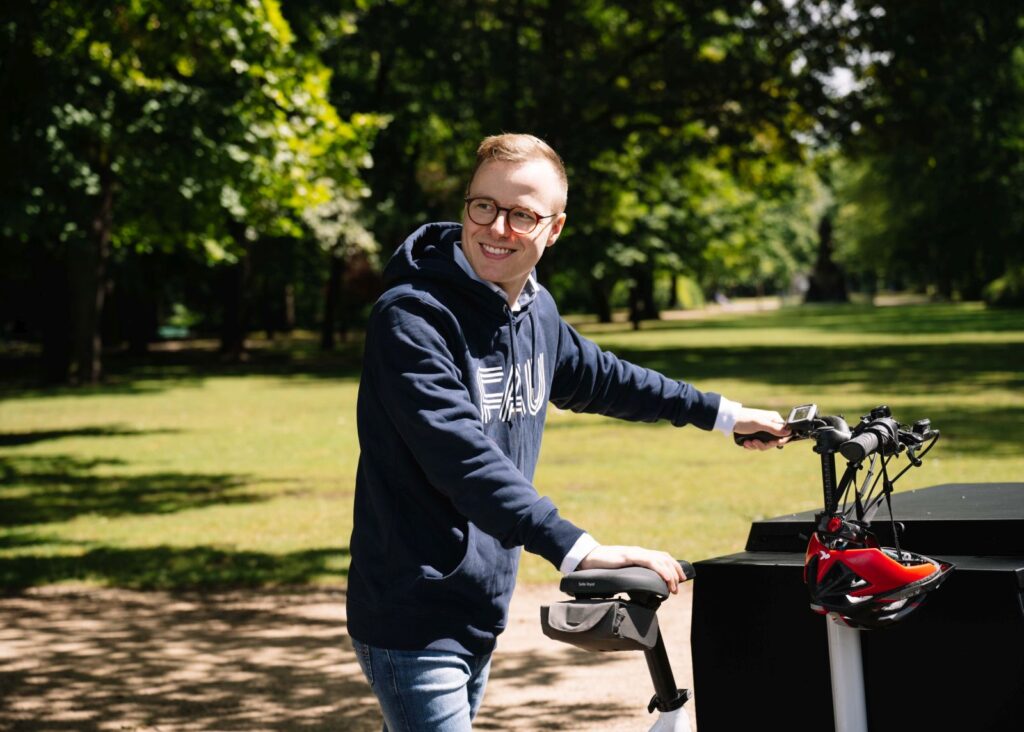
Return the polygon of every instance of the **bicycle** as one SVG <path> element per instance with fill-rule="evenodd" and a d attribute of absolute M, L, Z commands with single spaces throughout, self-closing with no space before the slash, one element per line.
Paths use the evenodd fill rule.
<path fill-rule="evenodd" d="M 875 407 L 851 429 L 843 416 L 821 416 L 815 404 L 794 407 L 787 420 L 792 442 L 810 440 L 821 459 L 823 510 L 815 515 L 815 529 L 809 539 L 803 567 L 812 610 L 826 616 L 836 732 L 866 732 L 866 709 L 859 631 L 890 626 L 920 607 L 929 593 L 940 587 L 955 567 L 900 548 L 899 527 L 892 512 L 891 497 L 894 485 L 910 468 L 919 466 L 941 436 L 926 418 L 907 426 L 896 422 L 888 406 Z M 687 732 L 691 729 L 683 705 L 692 696 L 688 690 L 677 689 L 657 622 L 657 609 L 669 593 L 664 581 L 651 570 L 635 567 L 609 570 L 584 570 L 565 575 L 559 588 L 575 599 L 541 608 L 541 623 L 546 636 L 591 651 L 643 650 L 656 691 L 647 709 L 661 712 L 650 732 Z M 887 504 L 895 547 L 882 547 L 869 527 L 883 500 Z M 894 477 L 889 477 L 889 462 L 904 454 L 911 463 Z M 738 445 L 750 439 L 772 440 L 778 437 L 765 433 L 735 435 Z M 837 479 L 836 454 L 848 461 L 843 475 Z M 687 580 L 694 578 L 693 566 L 681 561 Z M 858 488 L 857 479 L 867 460 L 866 475 Z"/>
<path fill-rule="evenodd" d="M 552 639 L 571 644 L 588 651 L 643 651 L 655 692 L 648 705 L 648 713 L 658 710 L 658 717 L 649 732 L 690 732 L 689 718 L 683 706 L 691 697 L 691 691 L 677 687 L 657 617 L 657 610 L 670 594 L 667 584 L 655 571 L 641 567 L 581 570 L 567 574 L 560 582 L 560 589 L 575 599 L 540 608 L 543 633 Z M 686 582 L 695 576 L 694 568 L 687 561 L 679 561 Z"/>

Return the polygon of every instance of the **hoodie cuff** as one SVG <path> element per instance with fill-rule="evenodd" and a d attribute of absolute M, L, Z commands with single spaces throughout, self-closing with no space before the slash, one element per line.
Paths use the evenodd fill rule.
<path fill-rule="evenodd" d="M 727 399 L 723 396 L 721 399 L 717 416 L 713 429 L 720 431 L 727 436 L 731 436 L 734 430 L 742 404 Z"/>
<path fill-rule="evenodd" d="M 587 533 L 583 533 L 578 539 L 563 559 L 558 570 L 565 575 L 575 570 L 581 561 L 592 551 L 600 545 L 592 536 Z"/>

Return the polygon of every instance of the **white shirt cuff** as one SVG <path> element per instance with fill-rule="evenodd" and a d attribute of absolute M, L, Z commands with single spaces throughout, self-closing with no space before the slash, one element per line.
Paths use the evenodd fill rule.
<path fill-rule="evenodd" d="M 720 406 L 713 429 L 720 431 L 728 436 L 732 435 L 742 404 L 730 400 L 721 396 Z"/>
<path fill-rule="evenodd" d="M 560 572 L 565 575 L 575 570 L 581 561 L 592 551 L 600 545 L 592 536 L 584 532 L 563 559 L 559 568 Z"/>

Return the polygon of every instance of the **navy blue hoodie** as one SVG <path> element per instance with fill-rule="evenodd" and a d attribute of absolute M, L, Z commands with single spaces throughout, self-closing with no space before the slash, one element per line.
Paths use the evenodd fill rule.
<path fill-rule="evenodd" d="M 476 278 L 460 246 L 461 225 L 440 222 L 421 227 L 399 247 L 384 271 L 387 289 L 373 309 L 368 325 L 357 409 L 361 455 L 357 471 L 347 608 L 348 633 L 365 644 L 394 649 L 433 649 L 476 654 L 490 652 L 505 624 L 522 546 L 558 566 L 584 531 L 560 516 L 551 500 L 538 494 L 532 483 L 549 401 L 561 408 L 640 421 L 667 420 L 678 426 L 693 424 L 709 431 L 714 425 L 720 398 L 603 352 L 562 320 L 549 293 L 540 286 L 532 300 L 513 313 L 504 297 Z"/>

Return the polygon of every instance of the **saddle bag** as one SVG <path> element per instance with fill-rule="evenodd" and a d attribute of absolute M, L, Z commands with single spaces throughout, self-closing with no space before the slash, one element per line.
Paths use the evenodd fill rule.
<path fill-rule="evenodd" d="M 566 601 L 541 607 L 541 623 L 544 634 L 552 639 L 570 644 L 589 651 L 611 651 L 648 650 L 654 647 L 658 636 L 658 624 L 656 611 L 630 601 L 617 599 L 583 600 Z"/>

